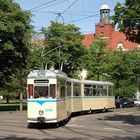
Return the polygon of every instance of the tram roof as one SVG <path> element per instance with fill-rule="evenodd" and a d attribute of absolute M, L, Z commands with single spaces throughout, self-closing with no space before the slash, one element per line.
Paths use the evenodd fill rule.
<path fill-rule="evenodd" d="M 73 82 L 80 83 L 80 82 L 84 84 L 85 84 L 89 85 L 87 84 L 96 85 L 112 85 L 113 87 L 114 84 L 110 82 L 105 81 L 101 81 L 87 80 L 80 80 L 71 78 L 69 79 Z"/>
<path fill-rule="evenodd" d="M 91 84 L 95 85 L 93 84 L 100 85 L 112 85 L 113 87 L 114 84 L 110 82 L 104 81 L 100 81 L 88 80 L 83 80 L 82 83 L 87 84 Z"/>
<path fill-rule="evenodd" d="M 42 77 L 46 78 L 44 77 L 54 78 L 59 77 L 66 78 L 67 76 L 65 73 L 59 70 L 35 70 L 31 71 L 28 75 L 28 78 L 44 78 Z"/>
<path fill-rule="evenodd" d="M 88 80 L 81 80 L 72 78 L 68 78 L 66 74 L 63 72 L 59 70 L 49 69 L 51 70 L 45 70 L 41 69 L 43 70 L 35 70 L 31 71 L 28 75 L 28 78 L 56 78 L 60 77 L 68 80 L 69 81 L 77 83 L 81 83 L 82 82 L 83 84 L 87 84 L 88 86 L 88 84 L 95 85 L 114 85 L 113 83 L 104 81 L 100 81 Z"/>

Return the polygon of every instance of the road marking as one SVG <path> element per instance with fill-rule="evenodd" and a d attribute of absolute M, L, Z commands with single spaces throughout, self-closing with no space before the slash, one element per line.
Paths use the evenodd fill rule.
<path fill-rule="evenodd" d="M 83 127 L 85 126 L 77 125 L 76 125 L 69 124 L 65 126 L 72 127 Z"/>
<path fill-rule="evenodd" d="M 120 121 L 116 120 L 117 121 L 113 120 L 115 121 L 104 121 L 107 123 L 120 123 L 118 122 L 122 123 L 124 121 Z"/>
<path fill-rule="evenodd" d="M 124 131 L 124 130 L 116 128 L 106 128 L 108 127 L 104 128 L 104 129 L 116 131 Z"/>

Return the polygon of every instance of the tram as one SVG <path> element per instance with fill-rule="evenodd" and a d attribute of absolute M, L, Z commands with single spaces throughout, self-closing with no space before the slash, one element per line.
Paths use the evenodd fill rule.
<path fill-rule="evenodd" d="M 97 110 L 104 110 L 108 109 L 115 108 L 115 99 L 113 95 L 114 89 L 114 84 L 110 82 L 97 81 L 89 80 L 81 80 L 69 78 L 65 73 L 59 70 L 49 69 L 51 70 L 34 70 L 29 73 L 27 80 L 27 119 L 28 125 L 32 123 L 58 123 L 63 121 L 70 117 L 71 114 L 75 112 L 79 112 Z"/>

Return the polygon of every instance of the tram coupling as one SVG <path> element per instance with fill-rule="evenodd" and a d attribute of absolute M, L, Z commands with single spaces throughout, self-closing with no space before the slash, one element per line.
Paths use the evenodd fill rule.
<path fill-rule="evenodd" d="M 45 118 L 43 117 L 38 117 L 37 120 L 39 123 L 44 123 L 45 122 Z"/>

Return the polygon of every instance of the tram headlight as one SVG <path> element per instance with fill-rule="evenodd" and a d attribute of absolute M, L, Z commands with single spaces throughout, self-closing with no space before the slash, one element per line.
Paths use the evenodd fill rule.
<path fill-rule="evenodd" d="M 43 115 L 44 113 L 44 111 L 43 110 L 39 110 L 39 115 Z"/>

